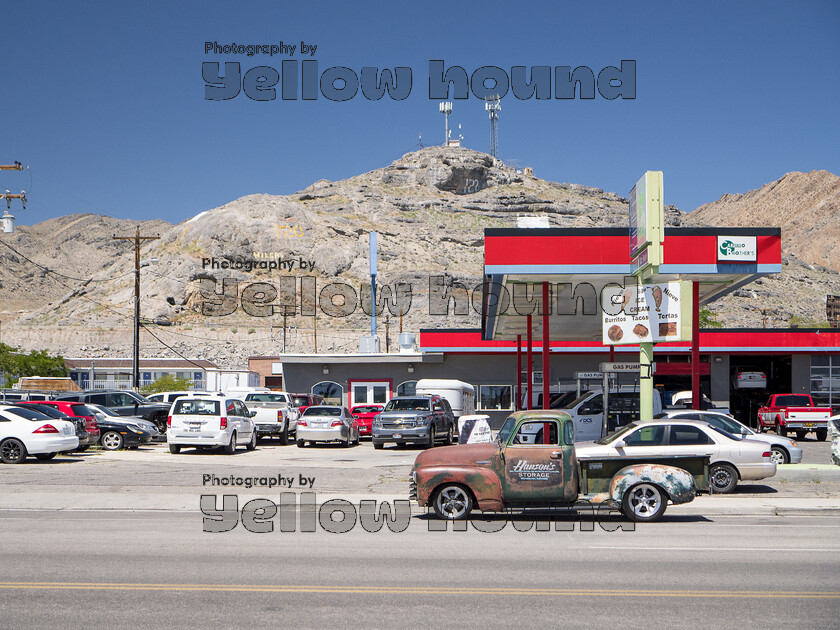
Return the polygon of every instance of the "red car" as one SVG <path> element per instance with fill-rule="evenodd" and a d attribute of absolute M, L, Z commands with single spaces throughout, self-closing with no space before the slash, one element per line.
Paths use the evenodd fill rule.
<path fill-rule="evenodd" d="M 372 424 L 374 417 L 383 411 L 384 406 L 380 404 L 363 404 L 352 407 L 351 414 L 358 417 L 359 433 L 360 436 L 366 436 L 370 437 L 372 434 Z"/>
<path fill-rule="evenodd" d="M 300 416 L 310 406 L 319 405 L 323 404 L 324 400 L 322 396 L 311 394 L 291 394 L 293 404 L 298 409 Z"/>
<path fill-rule="evenodd" d="M 90 435 L 90 444 L 96 444 L 100 436 L 100 430 L 97 424 L 94 413 L 82 402 L 54 401 L 31 401 L 32 404 L 47 405 L 54 408 L 68 416 L 83 418 L 85 422 L 86 429 Z M 19 401 L 19 404 L 26 404 L 30 401 Z"/>

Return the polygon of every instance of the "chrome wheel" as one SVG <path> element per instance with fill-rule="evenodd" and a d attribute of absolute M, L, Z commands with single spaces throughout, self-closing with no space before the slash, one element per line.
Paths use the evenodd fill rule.
<path fill-rule="evenodd" d="M 469 514 L 472 508 L 471 498 L 468 492 L 462 487 L 458 485 L 448 485 L 441 488 L 436 494 L 433 504 L 434 512 L 441 518 L 449 520 L 461 520 L 466 518 Z"/>
<path fill-rule="evenodd" d="M 123 438 L 118 432 L 110 431 L 104 434 L 101 438 L 101 444 L 103 449 L 111 451 L 120 449 L 123 444 Z"/>
<path fill-rule="evenodd" d="M 658 487 L 651 484 L 643 483 L 635 486 L 628 490 L 623 498 L 623 510 L 626 516 L 631 519 L 637 521 L 654 521 L 661 517 L 665 510 L 667 501 L 662 492 Z"/>
<path fill-rule="evenodd" d="M 12 464 L 18 464 L 24 461 L 26 454 L 26 449 L 23 443 L 19 440 L 13 438 L 9 438 L 0 444 L 0 459 L 3 463 Z"/>
<path fill-rule="evenodd" d="M 773 447 L 771 449 L 770 462 L 777 465 L 788 464 L 788 458 L 783 450 L 780 448 Z"/>

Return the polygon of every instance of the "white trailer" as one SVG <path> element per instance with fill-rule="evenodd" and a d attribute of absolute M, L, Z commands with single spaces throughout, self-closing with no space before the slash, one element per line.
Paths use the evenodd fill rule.
<path fill-rule="evenodd" d="M 416 382 L 416 394 L 429 394 L 438 395 L 446 399 L 449 403 L 456 419 L 462 415 L 473 415 L 475 411 L 475 388 L 471 385 L 462 381 L 447 379 L 421 379 Z"/>

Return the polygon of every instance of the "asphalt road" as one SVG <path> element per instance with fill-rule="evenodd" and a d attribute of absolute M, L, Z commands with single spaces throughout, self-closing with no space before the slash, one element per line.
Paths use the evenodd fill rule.
<path fill-rule="evenodd" d="M 200 512 L 38 511 L 1 511 L 3 574 L 0 578 L 0 627 L 124 628 L 223 627 L 273 628 L 584 627 L 635 628 L 838 628 L 840 612 L 840 521 L 834 516 L 708 518 L 697 516 L 637 526 L 635 531 L 581 531 L 573 516 L 560 522 L 576 531 L 519 531 L 509 522 L 497 533 L 483 533 L 471 525 L 466 532 L 429 531 L 429 521 L 415 516 L 403 532 L 369 532 L 358 525 L 343 535 L 325 531 L 250 533 L 240 524 L 230 533 L 204 533 Z"/>

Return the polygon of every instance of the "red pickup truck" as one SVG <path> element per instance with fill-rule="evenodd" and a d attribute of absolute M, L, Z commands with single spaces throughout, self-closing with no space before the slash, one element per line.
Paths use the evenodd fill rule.
<path fill-rule="evenodd" d="M 831 407 L 816 407 L 810 395 L 806 394 L 775 394 L 770 396 L 764 406 L 758 409 L 758 431 L 762 432 L 768 429 L 774 429 L 778 435 L 786 437 L 789 430 L 795 431 L 798 439 L 804 438 L 805 434 L 813 431 L 820 442 L 826 440 L 828 429 L 827 423 L 832 414 Z"/>

